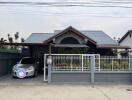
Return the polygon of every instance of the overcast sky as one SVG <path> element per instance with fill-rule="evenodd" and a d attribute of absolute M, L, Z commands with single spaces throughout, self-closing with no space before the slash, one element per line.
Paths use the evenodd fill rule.
<path fill-rule="evenodd" d="M 36 6 L 32 6 L 12 5 L 0 5 L 0 38 L 2 37 L 6 37 L 7 33 L 10 33 L 12 36 L 16 31 L 20 32 L 21 36 L 25 38 L 26 38 L 32 33 L 53 33 L 54 30 L 61 30 L 69 26 L 73 26 L 79 30 L 101 30 L 103 31 L 112 37 L 120 37 L 124 35 L 127 31 L 132 29 L 132 8 L 128 8 L 110 7 L 61 7 L 52 7 Z M 65 2 L 75 1 L 77 2 L 82 1 L 80 2 L 107 1 L 115 1 L 113 0 L 65 0 Z M 132 6 L 132 3 L 128 4 L 122 3 L 123 6 Z M 27 1 L 37 2 L 41 0 L 26 0 L 24 0 Z M 63 0 L 48 0 L 49 3 L 49 1 L 54 2 L 56 1 L 59 2 Z M 42 0 L 40 1 L 43 2 L 47 2 L 47 0 Z M 25 1 L 23 0 L 12 0 L 15 1 Z M 10 1 L 8 0 L 0 0 L 1 1 Z M 128 0 L 126 1 L 130 1 L 132 0 Z M 110 5 L 114 5 L 116 4 L 112 4 Z M 122 0 L 121 0 L 119 1 L 124 1 Z"/>

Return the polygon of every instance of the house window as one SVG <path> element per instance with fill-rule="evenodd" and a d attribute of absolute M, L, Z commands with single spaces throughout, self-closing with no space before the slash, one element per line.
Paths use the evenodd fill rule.
<path fill-rule="evenodd" d="M 72 37 L 68 37 L 64 38 L 60 43 L 63 44 L 80 44 L 78 40 Z"/>

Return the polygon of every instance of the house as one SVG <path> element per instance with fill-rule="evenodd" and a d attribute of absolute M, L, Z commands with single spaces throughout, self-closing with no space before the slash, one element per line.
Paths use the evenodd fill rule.
<path fill-rule="evenodd" d="M 117 70 L 117 66 L 112 65 L 114 64 L 123 65 L 122 66 L 118 66 L 119 70 L 123 68 L 124 69 L 124 63 L 125 63 L 125 69 L 128 70 L 129 68 L 128 63 L 131 63 L 127 60 L 129 59 L 122 60 L 123 64 L 119 64 L 121 61 L 118 59 L 117 61 L 110 59 L 101 59 L 100 61 L 100 56 L 116 56 L 116 53 L 117 49 L 129 49 L 129 46 L 122 45 L 118 45 L 118 43 L 105 33 L 102 31 L 92 31 L 88 30 L 84 31 L 82 30 L 78 30 L 70 26 L 70 27 L 67 28 L 63 30 L 57 30 L 53 32 L 55 33 L 33 33 L 28 37 L 24 43 L 29 46 L 28 47 L 28 51 L 32 57 L 39 58 L 43 61 L 44 75 L 44 81 L 48 81 L 49 83 L 54 82 L 89 82 L 94 83 L 94 77 L 96 82 L 101 81 L 112 81 L 110 82 L 119 81 L 129 81 L 132 79 L 129 79 L 129 74 L 116 74 L 108 73 L 104 74 L 104 73 L 99 74 L 94 72 L 94 68 L 99 71 L 104 69 L 105 68 L 108 70 Z M 47 58 L 51 56 L 48 55 L 52 55 L 51 58 Z M 48 74 L 46 74 L 47 72 L 48 70 Z M 50 60 L 47 59 L 52 59 Z M 124 75 L 122 76 L 119 75 Z"/>
<path fill-rule="evenodd" d="M 119 46 L 118 43 L 105 33 L 102 31 L 92 31 L 88 30 L 84 31 L 81 30 L 81 31 L 74 28 L 70 26 L 70 27 L 67 28 L 63 30 L 57 30 L 53 32 L 55 33 L 33 33 L 28 37 L 24 43 L 30 45 L 29 48 L 30 57 L 31 56 L 35 57 L 39 57 L 43 58 L 43 55 L 46 54 L 50 52 L 52 54 L 99 54 L 105 56 L 112 56 L 117 55 L 113 52 L 117 49 L 126 49 L 130 48 L 127 46 L 121 45 L 123 46 Z M 49 44 L 51 45 L 51 49 L 50 51 Z"/>
<path fill-rule="evenodd" d="M 131 49 L 127 50 L 123 50 L 123 49 L 119 51 L 123 54 L 123 53 L 127 53 L 127 51 L 129 55 L 132 55 L 132 34 L 132 30 L 131 30 L 127 32 L 119 41 L 120 46 L 125 45 L 130 47 Z"/>
<path fill-rule="evenodd" d="M 44 74 L 44 81 L 48 81 L 49 83 L 54 82 L 84 82 L 88 83 L 89 82 L 94 83 L 94 81 L 97 82 L 132 82 L 132 78 L 131 65 L 132 59 L 128 58 L 114 58 L 108 57 L 110 58 L 103 57 L 106 56 L 115 56 L 116 54 L 117 49 L 129 49 L 129 46 L 124 45 L 120 45 L 114 40 L 112 38 L 102 31 L 92 31 L 88 30 L 84 31 L 82 30 L 78 30 L 70 26 L 70 27 L 67 28 L 63 30 L 57 30 L 52 33 L 33 33 L 28 37 L 24 43 L 0 43 L 2 45 L 13 45 L 18 46 L 20 45 L 25 47 L 27 47 L 23 49 L 23 56 L 32 56 L 30 57 L 40 58 Z"/>

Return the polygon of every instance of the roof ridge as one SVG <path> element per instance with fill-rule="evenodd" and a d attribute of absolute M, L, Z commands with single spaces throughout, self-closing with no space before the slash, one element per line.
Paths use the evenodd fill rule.
<path fill-rule="evenodd" d="M 103 30 L 79 30 L 80 32 L 83 31 L 99 31 L 103 32 Z M 56 31 L 62 31 L 60 30 L 53 30 Z"/>
<path fill-rule="evenodd" d="M 101 30 L 78 30 L 81 31 L 99 31 L 104 32 Z"/>
<path fill-rule="evenodd" d="M 55 34 L 53 33 L 30 33 L 33 34 Z"/>

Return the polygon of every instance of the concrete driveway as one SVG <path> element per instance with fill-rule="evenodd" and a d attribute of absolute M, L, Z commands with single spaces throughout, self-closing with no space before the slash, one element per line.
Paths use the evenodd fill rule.
<path fill-rule="evenodd" d="M 43 74 L 38 75 L 37 77 L 31 78 L 17 79 L 19 78 L 12 78 L 12 76 L 10 75 L 5 75 L 7 76 L 0 77 L 0 85 L 42 85 L 46 83 L 43 81 Z"/>
<path fill-rule="evenodd" d="M 0 99 L 3 100 L 132 100 L 132 90 L 131 92 L 132 86 L 128 85 L 110 85 L 106 86 L 96 85 L 93 87 L 89 85 L 50 85 L 44 84 L 46 85 L 32 85 L 34 86 L 28 85 L 24 86 L 16 85 L 18 86 L 14 85 L 9 86 L 4 85 L 0 85 Z"/>

